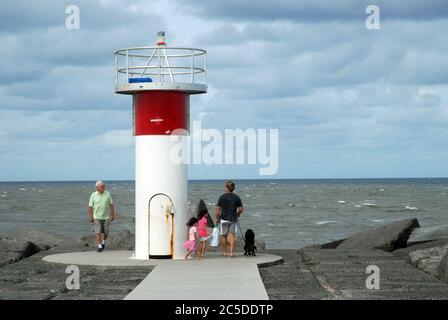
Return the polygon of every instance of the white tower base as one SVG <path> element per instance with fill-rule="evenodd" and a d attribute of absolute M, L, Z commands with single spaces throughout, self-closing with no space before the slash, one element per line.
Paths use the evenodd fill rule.
<path fill-rule="evenodd" d="M 187 164 L 174 164 L 170 158 L 170 153 L 174 145 L 178 145 L 179 141 L 173 141 L 170 135 L 142 135 L 136 137 L 136 159 L 135 200 L 136 208 L 135 231 L 136 236 L 135 249 L 135 258 L 146 260 L 150 257 L 166 258 L 183 259 L 186 251 L 182 244 L 187 240 L 188 227 L 186 225 L 188 218 L 187 195 Z"/>

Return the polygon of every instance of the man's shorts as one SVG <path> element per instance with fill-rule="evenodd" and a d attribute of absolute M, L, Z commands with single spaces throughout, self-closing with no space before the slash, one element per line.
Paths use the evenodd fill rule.
<path fill-rule="evenodd" d="M 237 230 L 237 223 L 235 222 L 228 221 L 224 220 L 221 220 L 220 223 L 220 231 L 221 235 L 226 235 L 229 233 L 236 234 Z"/>
<path fill-rule="evenodd" d="M 95 219 L 94 221 L 94 225 L 95 233 L 97 234 L 104 233 L 107 238 L 109 232 L 109 228 L 110 220 L 108 219 Z"/>

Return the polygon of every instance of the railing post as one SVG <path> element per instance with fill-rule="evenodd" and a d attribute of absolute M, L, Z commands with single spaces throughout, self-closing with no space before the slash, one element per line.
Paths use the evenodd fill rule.
<path fill-rule="evenodd" d="M 194 51 L 193 48 L 191 51 L 192 55 L 191 68 L 190 72 L 191 70 L 191 83 L 194 84 Z"/>
<path fill-rule="evenodd" d="M 128 85 L 129 83 L 129 51 L 130 50 L 126 49 L 126 55 L 127 65 L 126 70 L 127 80 Z"/>
<path fill-rule="evenodd" d="M 158 82 L 161 82 L 161 67 L 160 52 L 160 48 L 156 49 L 158 50 Z"/>
<path fill-rule="evenodd" d="M 115 85 L 118 86 L 118 55 L 119 54 L 115 53 Z"/>

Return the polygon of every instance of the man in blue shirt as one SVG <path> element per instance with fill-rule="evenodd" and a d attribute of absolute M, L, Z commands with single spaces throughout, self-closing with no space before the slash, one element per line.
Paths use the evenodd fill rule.
<path fill-rule="evenodd" d="M 230 180 L 225 183 L 226 193 L 220 196 L 217 203 L 216 212 L 216 219 L 220 227 L 221 237 L 222 255 L 227 257 L 227 241 L 230 245 L 230 257 L 234 257 L 235 255 L 234 251 L 235 247 L 235 243 L 236 237 L 238 218 L 244 210 L 241 199 L 237 194 L 233 193 L 236 185 Z M 227 235 L 229 235 L 229 239 L 227 239 Z"/>

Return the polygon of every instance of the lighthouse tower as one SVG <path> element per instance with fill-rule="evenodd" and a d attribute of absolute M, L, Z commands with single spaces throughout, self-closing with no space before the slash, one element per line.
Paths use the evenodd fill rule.
<path fill-rule="evenodd" d="M 173 150 L 179 149 L 179 139 L 173 139 L 173 135 L 188 135 L 189 127 L 189 95 L 207 92 L 206 50 L 192 48 L 168 47 L 165 41 L 165 33 L 159 31 L 156 46 L 119 49 L 115 51 L 115 93 L 133 96 L 133 125 L 135 140 L 135 159 L 136 163 L 135 188 L 135 259 L 164 258 L 182 259 L 186 251 L 181 244 L 186 240 L 188 215 L 187 200 L 187 164 L 172 160 Z"/>

